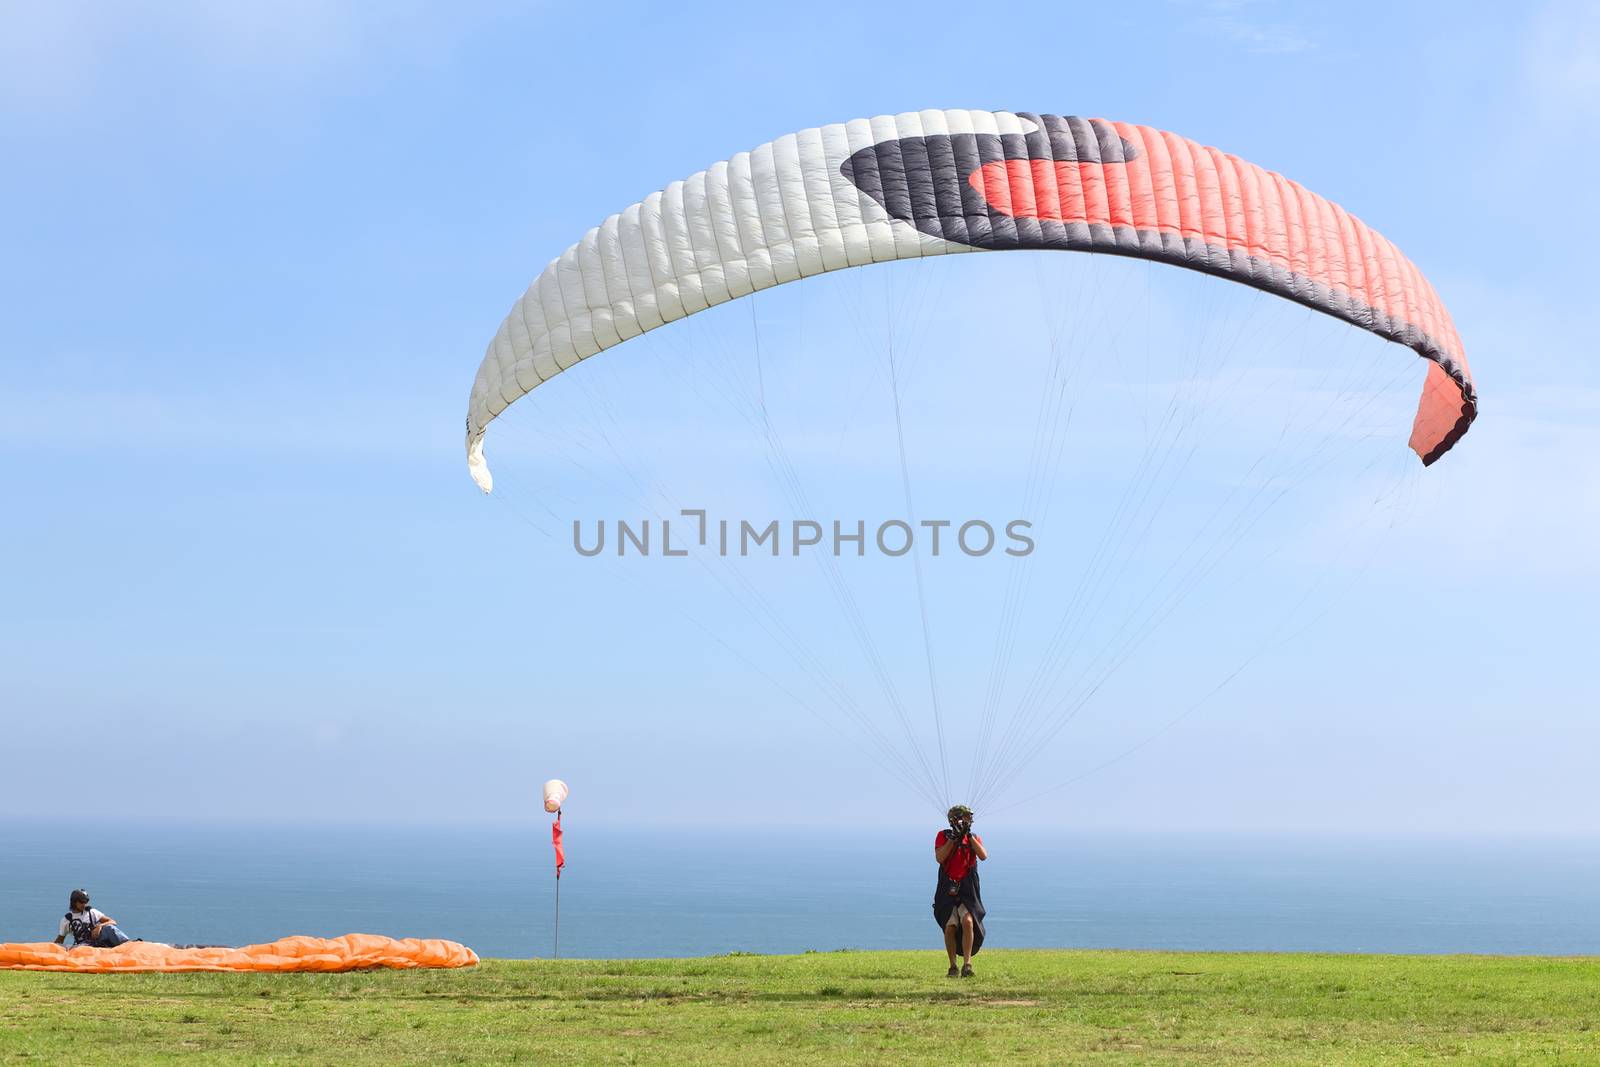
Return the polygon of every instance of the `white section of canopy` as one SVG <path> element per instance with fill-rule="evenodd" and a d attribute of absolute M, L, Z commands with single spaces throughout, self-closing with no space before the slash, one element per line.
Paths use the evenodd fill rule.
<path fill-rule="evenodd" d="M 588 356 L 698 311 L 784 283 L 847 267 L 976 249 L 925 235 L 909 225 L 892 221 L 881 207 L 844 177 L 841 168 L 848 156 L 881 141 L 943 133 L 1029 134 L 1035 123 L 1008 112 L 928 110 L 834 124 L 787 135 L 674 183 L 607 219 L 550 263 L 507 314 L 478 369 L 469 403 L 466 440 L 470 475 L 486 493 L 493 487 L 483 448 L 486 427 L 511 403 Z"/>

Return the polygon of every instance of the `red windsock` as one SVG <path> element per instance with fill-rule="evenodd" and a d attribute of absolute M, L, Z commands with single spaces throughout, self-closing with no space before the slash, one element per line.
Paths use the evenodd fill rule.
<path fill-rule="evenodd" d="M 563 843 L 563 834 L 559 812 L 552 826 L 552 842 L 555 855 L 556 875 L 559 879 L 561 870 L 564 866 L 565 861 Z"/>

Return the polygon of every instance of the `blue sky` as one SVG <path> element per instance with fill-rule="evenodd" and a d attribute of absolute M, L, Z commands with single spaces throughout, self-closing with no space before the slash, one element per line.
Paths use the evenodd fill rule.
<path fill-rule="evenodd" d="M 1072 827 L 1586 832 L 1600 813 L 1589 754 L 1600 748 L 1592 607 L 1600 588 L 1600 391 L 1587 373 L 1595 321 L 1593 252 L 1581 238 L 1600 134 L 1600 21 L 1589 6 L 1289 5 L 1246 3 L 1009 6 L 1001 26 L 960 5 L 385 5 L 34 5 L 9 12 L 0 52 L 0 196 L 6 204 L 0 291 L 0 601 L 0 716 L 7 739 L 0 816 L 48 816 L 70 793 L 75 811 L 158 818 L 453 820 L 526 818 L 545 776 L 565 775 L 594 820 L 773 822 L 844 818 L 895 824 L 928 814 L 853 745 L 782 705 L 763 679 L 637 599 L 656 630 L 615 621 L 630 603 L 471 486 L 461 456 L 460 427 L 473 370 L 506 307 L 549 259 L 607 214 L 730 153 L 820 122 L 926 107 L 1011 108 L 1113 117 L 1174 130 L 1297 178 L 1381 229 L 1427 272 L 1456 317 L 1484 396 L 1483 417 L 1460 449 L 1435 467 L 1353 595 L 1328 608 L 1306 641 L 1272 652 L 1208 705 L 1129 759 L 1007 817 Z M 634 423 L 678 439 L 661 461 L 689 479 L 719 447 L 714 426 Z M 963 597 L 982 598 L 983 571 L 949 586 L 937 638 L 962 644 Z M 1207 688 L 1197 669 L 1181 684 L 1121 698 L 1160 717 Z M 650 411 L 649 378 L 596 374 L 624 413 Z M 1069 735 L 1034 768 L 1040 788 L 1078 768 Z M 511 497 L 544 483 L 536 452 L 506 466 Z M 810 601 L 791 620 L 826 646 L 838 623 Z M 1186 632 L 1231 630 L 1253 609 L 1223 606 Z M 930 366 L 963 358 L 962 340 L 928 340 Z M 874 499 L 840 465 L 840 497 Z M 929 415 L 958 390 L 928 387 L 921 402 Z M 768 304 L 776 353 L 789 307 Z M 915 648 L 902 661 L 908 693 L 917 681 Z M 701 615 L 738 630 L 709 597 Z"/>

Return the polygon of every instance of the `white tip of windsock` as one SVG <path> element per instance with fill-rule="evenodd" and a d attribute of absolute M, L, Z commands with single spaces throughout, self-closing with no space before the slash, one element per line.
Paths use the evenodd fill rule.
<path fill-rule="evenodd" d="M 569 792 L 567 784 L 557 778 L 546 782 L 543 789 L 544 797 L 544 808 L 547 813 L 555 813 L 561 809 Z"/>

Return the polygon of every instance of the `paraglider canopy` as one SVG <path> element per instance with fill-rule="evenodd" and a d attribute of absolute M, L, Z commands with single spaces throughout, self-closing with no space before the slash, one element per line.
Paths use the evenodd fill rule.
<path fill-rule="evenodd" d="M 1359 577 L 1357 540 L 1397 522 L 1415 483 L 1387 454 L 1404 439 L 1425 466 L 1438 460 L 1469 430 L 1478 402 L 1459 335 L 1428 279 L 1387 239 L 1333 203 L 1280 175 L 1179 136 L 1128 123 L 1019 112 L 930 110 L 807 129 L 731 157 L 611 215 L 550 262 L 507 315 L 482 360 L 469 397 L 465 439 L 470 476 L 485 493 L 494 486 L 483 450 L 489 429 L 532 392 L 530 455 L 543 483 L 507 506 L 548 540 L 561 541 L 522 508 L 573 526 L 572 548 L 585 559 L 602 554 L 626 585 L 630 613 L 640 586 L 829 728 L 852 725 L 879 767 L 948 815 L 951 754 L 971 753 L 968 801 L 992 814 L 1018 777 L 1091 702 L 1127 723 L 1157 717 L 1145 739 L 1084 762 L 1091 774 L 1162 736 L 1273 646 L 1297 642 L 1308 607 Z M 928 583 L 962 604 L 961 650 L 976 647 L 983 611 L 996 610 L 989 672 L 939 665 Z M 611 495 L 644 513 L 636 555 L 694 555 L 698 571 L 630 564 L 620 518 L 608 553 L 601 521 L 592 551 L 580 545 L 578 516 L 608 513 Z M 1044 527 L 1059 483 L 1076 497 L 1035 562 L 1035 540 L 993 555 L 993 526 L 916 517 L 1016 506 L 1006 531 Z M 765 527 L 741 520 L 737 555 L 707 537 L 709 501 L 729 508 L 760 500 L 769 480 L 791 511 Z M 802 536 L 836 503 L 878 519 L 890 500 L 898 514 L 878 526 L 879 557 L 908 557 L 908 569 L 865 564 L 868 521 L 833 518 L 831 551 Z M 912 589 L 918 622 L 881 640 L 866 605 Z M 907 437 L 937 446 L 935 503 L 914 501 Z M 916 377 L 936 384 L 902 412 L 909 372 L 926 349 L 948 365 Z M 969 713 L 946 722 L 938 677 L 958 674 Z M 771 559 L 811 558 L 821 583 L 758 562 L 770 531 Z M 811 626 L 811 588 L 836 601 L 839 626 Z M 1194 618 L 1209 598 L 1252 593 L 1263 603 Z M 1173 679 L 1179 665 L 1217 679 L 1197 700 Z M 1411 424 L 1387 393 L 1405 383 L 1422 388 Z M 1041 251 L 1097 252 L 1090 268 L 1045 263 Z M 915 698 L 897 680 L 900 655 L 923 660 Z M 1151 636 L 1183 610 L 1194 628 L 1152 645 Z M 784 445 L 784 400 L 805 435 L 800 450 Z M 558 779 L 546 784 L 545 810 L 558 814 L 568 790 Z M 698 616 L 724 593 L 738 612 L 721 621 Z M 698 516 L 699 538 L 669 538 L 668 524 Z M 665 475 L 673 462 L 701 487 L 688 496 Z M 765 639 L 783 659 L 769 667 L 745 642 Z M 581 361 L 616 346 L 625 354 L 568 376 Z M 1003 251 L 982 273 L 949 261 Z M 953 561 L 940 561 L 938 530 L 954 525 Z M 1355 328 L 1286 313 L 1291 302 Z M 962 540 L 968 527 L 991 533 L 982 552 Z M 1112 695 L 1107 684 L 1119 671 L 1135 691 Z M 834 647 L 861 660 L 835 673 Z M 930 714 L 924 731 L 911 705 L 925 698 Z M 878 692 L 853 693 L 854 677 L 875 682 Z M 904 529 L 899 552 L 885 546 L 890 529 Z M 885 412 L 865 410 L 884 384 Z M 1359 334 L 1409 347 L 1417 360 Z M 748 316 L 715 309 L 745 299 Z M 1248 304 L 1224 280 L 1256 291 Z M 1153 669 L 1129 679 L 1139 656 Z"/>
<path fill-rule="evenodd" d="M 1427 279 L 1391 242 L 1333 203 L 1252 163 L 1162 131 L 1132 124 L 1026 112 L 930 110 L 808 129 L 716 164 L 608 218 L 551 262 L 515 305 L 489 346 L 472 386 L 466 421 L 469 474 L 485 493 L 493 487 L 484 452 L 485 430 L 510 404 L 585 358 L 678 319 L 786 282 L 859 265 L 961 252 L 1036 249 L 1091 251 L 1160 261 L 1224 278 L 1287 298 L 1409 347 L 1431 362 L 1409 444 L 1426 465 L 1436 461 L 1464 435 L 1477 414 L 1477 395 L 1454 323 Z"/>

